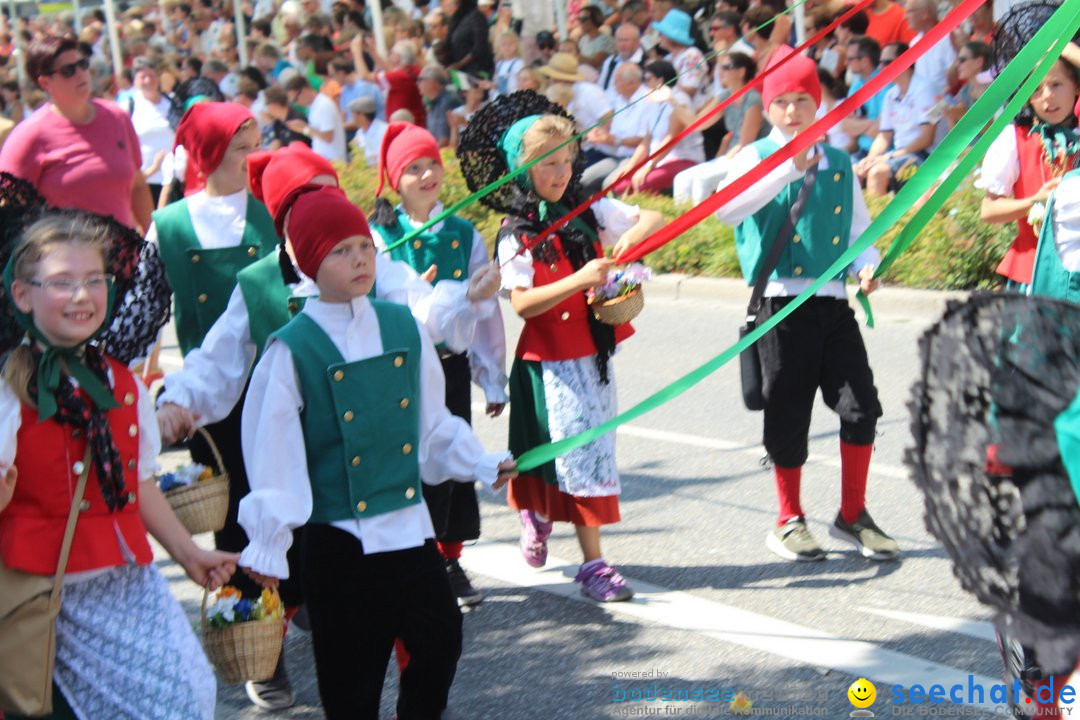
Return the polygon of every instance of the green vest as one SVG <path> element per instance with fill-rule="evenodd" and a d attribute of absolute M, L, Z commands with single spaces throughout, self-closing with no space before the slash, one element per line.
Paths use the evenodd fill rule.
<path fill-rule="evenodd" d="M 308 469 L 313 495 L 313 510 L 309 522 L 326 523 L 349 519 L 368 518 L 420 503 L 422 498 L 418 460 L 420 369 L 421 345 L 415 322 L 407 307 L 380 301 L 371 301 L 379 322 L 384 354 L 346 363 L 332 341 L 311 317 L 302 313 L 272 335 L 290 347 L 304 402 L 302 421 Z"/>
<path fill-rule="evenodd" d="M 437 266 L 436 282 L 442 280 L 463 280 L 468 278 L 473 239 L 475 230 L 471 222 L 455 216 L 449 216 L 443 222 L 442 228 L 438 233 L 426 232 L 419 235 L 408 243 L 402 244 L 390 251 L 390 256 L 409 265 L 419 273 L 423 273 L 433 264 Z M 398 222 L 395 226 L 373 225 L 388 247 L 413 230 L 406 214 L 399 207 L 396 211 Z"/>
<path fill-rule="evenodd" d="M 1048 202 L 1038 241 L 1030 290 L 1032 294 L 1057 298 L 1076 303 L 1080 302 L 1080 272 L 1071 272 L 1065 269 L 1058 253 L 1053 223 L 1053 204 L 1055 199 L 1052 194 Z M 1080 175 L 1080 171 L 1074 170 L 1063 176 L 1067 178 Z"/>
<path fill-rule="evenodd" d="M 302 309 L 305 298 L 293 297 L 288 286 L 284 283 L 279 265 L 277 252 L 273 252 L 244 268 L 236 276 L 238 286 L 242 294 L 247 311 L 250 335 L 257 351 L 256 363 L 261 356 L 271 334 L 283 327 Z"/>
<path fill-rule="evenodd" d="M 770 278 L 818 278 L 848 248 L 852 219 L 852 168 L 849 155 L 835 148 L 824 146 L 829 168 L 820 170 L 802 214 L 795 224 L 795 230 Z M 741 222 L 735 229 L 736 248 L 743 274 L 748 284 L 754 285 L 779 230 L 796 199 L 804 181 L 800 178 L 785 187 L 761 209 Z M 763 160 L 780 148 L 772 139 L 764 138 L 752 144 Z"/>
<path fill-rule="evenodd" d="M 275 249 L 277 238 L 273 223 L 264 205 L 249 194 L 247 198 L 246 224 L 240 245 L 231 248 L 205 249 L 200 246 L 190 216 L 186 199 L 169 205 L 153 214 L 158 241 L 168 280 L 174 293 L 174 311 L 178 340 L 183 356 L 199 346 L 212 325 L 224 311 L 237 281 L 237 272 Z"/>

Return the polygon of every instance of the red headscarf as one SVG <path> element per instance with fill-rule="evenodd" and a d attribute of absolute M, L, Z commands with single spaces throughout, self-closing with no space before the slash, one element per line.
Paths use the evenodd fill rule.
<path fill-rule="evenodd" d="M 288 234 L 299 269 L 309 278 L 316 278 L 318 270 L 328 253 L 341 241 L 357 235 L 371 238 L 371 232 L 364 213 L 349 200 L 340 188 L 320 185 L 304 185 L 293 190 L 283 201 L 279 209 L 283 215 L 290 212 L 288 222 Z"/>
<path fill-rule="evenodd" d="M 441 166 L 442 162 L 436 138 L 427 130 L 412 123 L 394 122 L 389 124 L 381 143 L 378 167 L 378 179 L 376 195 L 381 194 L 385 179 L 396 192 L 401 174 L 416 159 L 426 157 L 431 158 Z"/>
<path fill-rule="evenodd" d="M 238 103 L 226 102 L 202 102 L 194 105 L 185 113 L 176 130 L 174 146 L 183 146 L 188 156 L 188 161 L 185 179 L 185 197 L 205 187 L 206 179 L 221 163 L 233 137 L 245 122 L 254 121 L 254 117 L 248 109 Z"/>
<path fill-rule="evenodd" d="M 306 184 L 319 175 L 331 175 L 338 183 L 338 174 L 328 160 L 313 151 L 304 143 L 297 142 L 275 151 L 262 151 L 251 154 L 248 158 L 248 168 L 249 182 L 252 194 L 266 205 L 270 215 L 276 219 L 278 210 L 286 196 L 297 187 Z"/>
<path fill-rule="evenodd" d="M 811 95 L 819 107 L 821 103 L 822 92 L 815 62 L 803 55 L 799 54 L 789 60 L 765 77 L 761 90 L 763 106 L 766 112 L 775 98 L 786 93 L 801 92 Z M 766 69 L 775 65 L 794 50 L 785 46 L 775 51 Z"/>

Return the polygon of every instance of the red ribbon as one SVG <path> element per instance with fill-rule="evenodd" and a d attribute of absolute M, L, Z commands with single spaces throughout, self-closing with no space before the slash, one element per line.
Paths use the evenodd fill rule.
<path fill-rule="evenodd" d="M 526 238 L 516 255 L 533 248 L 547 238 L 556 233 L 579 216 L 594 203 L 608 194 L 623 177 L 630 176 L 651 160 L 666 153 L 707 121 L 721 112 L 752 89 L 759 87 L 767 76 L 778 69 L 792 58 L 818 42 L 857 13 L 869 7 L 874 0 L 861 0 L 790 53 L 754 77 L 751 81 L 724 100 L 706 114 L 696 120 L 666 144 L 631 168 L 610 185 L 602 189 L 530 240 Z"/>
<path fill-rule="evenodd" d="M 691 209 L 619 257 L 619 263 L 632 262 L 667 243 L 723 206 L 784 162 L 813 145 L 827 130 L 847 116 L 890 83 L 935 44 L 943 39 L 986 0 L 965 0 L 937 24 L 912 47 L 882 69 L 852 96 L 843 101 L 781 148 L 743 175 L 713 194 L 701 204 Z"/>

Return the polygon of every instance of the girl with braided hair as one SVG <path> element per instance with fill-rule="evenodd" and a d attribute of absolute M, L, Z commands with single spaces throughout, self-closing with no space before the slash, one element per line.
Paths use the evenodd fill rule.
<path fill-rule="evenodd" d="M 615 257 L 650 234 L 662 221 L 660 214 L 604 198 L 560 231 L 537 244 L 534 240 L 544 228 L 578 204 L 580 164 L 573 121 L 562 109 L 532 91 L 522 91 L 499 99 L 481 109 L 467 127 L 458 150 L 466 180 L 474 190 L 539 158 L 530 169 L 483 198 L 485 203 L 508 214 L 497 236 L 497 254 L 503 269 L 502 286 L 516 312 L 525 320 L 510 378 L 510 443 L 514 456 L 536 445 L 576 434 L 612 418 L 616 412 L 616 390 L 609 361 L 618 343 L 634 332 L 629 325 L 602 325 L 587 307 L 585 291 L 604 284 L 614 262 L 604 256 L 603 244 L 615 244 Z M 621 575 L 603 559 L 600 546 L 600 527 L 619 520 L 618 498 L 620 487 L 614 452 L 614 436 L 609 434 L 511 481 L 507 500 L 520 513 L 523 525 L 521 549 L 527 563 L 538 568 L 547 562 L 547 540 L 555 520 L 574 524 L 584 561 L 576 578 L 583 594 L 600 602 L 628 600 L 634 593 Z"/>

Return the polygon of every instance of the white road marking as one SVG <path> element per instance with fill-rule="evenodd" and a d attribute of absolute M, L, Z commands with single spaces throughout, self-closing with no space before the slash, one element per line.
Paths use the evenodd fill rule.
<path fill-rule="evenodd" d="M 900 611 L 887 609 L 861 606 L 858 610 L 865 613 L 948 632 L 956 633 L 980 640 L 996 643 L 996 637 L 994 627 L 991 622 Z"/>
<path fill-rule="evenodd" d="M 564 560 L 549 555 L 547 568 L 536 571 L 525 564 L 515 544 L 480 541 L 462 556 L 461 562 L 471 571 L 511 585 L 547 592 L 570 600 L 593 604 L 610 615 L 632 617 L 645 622 L 702 634 L 716 639 L 783 657 L 814 667 L 823 666 L 858 677 L 870 678 L 879 688 L 879 695 L 887 698 L 893 685 L 930 687 L 934 685 L 967 687 L 969 674 L 974 684 L 989 688 L 1000 681 L 921 658 L 886 649 L 869 642 L 853 640 L 732 606 L 703 599 L 681 591 L 674 591 L 639 580 L 627 578 L 637 593 L 632 601 L 599 605 L 582 597 L 573 579 L 578 567 Z M 989 710 L 999 706 L 989 702 L 971 704 Z"/>

